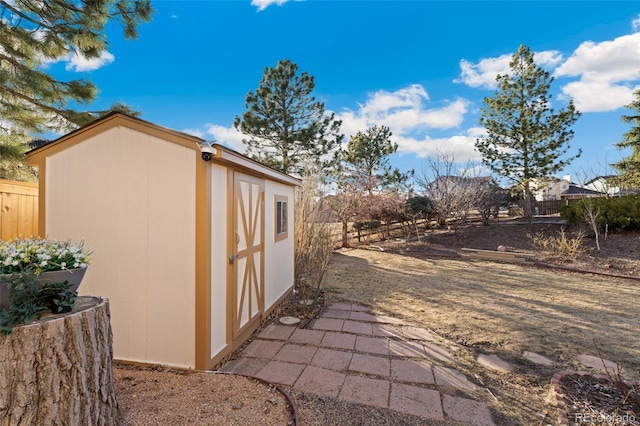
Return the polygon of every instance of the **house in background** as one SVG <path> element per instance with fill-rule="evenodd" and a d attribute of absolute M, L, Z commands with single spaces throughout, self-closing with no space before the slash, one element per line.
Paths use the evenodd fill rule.
<path fill-rule="evenodd" d="M 606 194 L 608 196 L 616 196 L 621 194 L 621 188 L 616 184 L 614 180 L 617 176 L 613 175 L 609 175 L 607 176 L 599 176 L 585 183 L 584 187 L 591 190 Z"/>
<path fill-rule="evenodd" d="M 125 361 L 205 370 L 212 368 L 240 345 L 294 288 L 293 220 L 295 187 L 301 184 L 299 180 L 265 166 L 220 145 L 211 145 L 209 155 L 200 152 L 201 139 L 120 113 L 113 113 L 30 152 L 27 160 L 39 168 L 39 235 L 55 239 L 85 240 L 85 246 L 93 250 L 92 261 L 79 290 L 80 294 L 109 298 L 114 342 L 114 359 Z"/>
<path fill-rule="evenodd" d="M 565 200 L 577 199 L 593 197 L 601 197 L 606 195 L 599 191 L 581 186 L 576 184 L 571 181 L 571 176 L 567 175 L 561 179 L 553 177 L 542 183 L 538 183 L 538 187 L 534 194 L 536 201 Z"/>

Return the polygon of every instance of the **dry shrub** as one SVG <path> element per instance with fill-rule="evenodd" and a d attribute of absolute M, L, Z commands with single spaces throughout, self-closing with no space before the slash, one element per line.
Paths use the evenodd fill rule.
<path fill-rule="evenodd" d="M 576 260 L 578 256 L 586 251 L 582 244 L 585 236 L 581 230 L 576 236 L 571 237 L 566 234 L 564 230 L 560 230 L 558 234 L 549 236 L 544 234 L 538 233 L 532 236 L 528 235 L 531 240 L 534 247 L 538 250 L 542 252 L 545 257 L 569 261 Z"/>
<path fill-rule="evenodd" d="M 302 186 L 296 191 L 294 248 L 295 252 L 295 281 L 297 290 L 301 292 L 302 301 L 314 300 L 318 294 L 324 273 L 333 251 L 335 237 L 330 224 L 325 220 L 320 202 L 321 196 L 320 184 L 321 180 L 317 174 L 310 173 L 303 179 Z"/>

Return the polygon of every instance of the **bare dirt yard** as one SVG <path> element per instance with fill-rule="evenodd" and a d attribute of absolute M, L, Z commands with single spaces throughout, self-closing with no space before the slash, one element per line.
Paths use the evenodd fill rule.
<path fill-rule="evenodd" d="M 537 250 L 529 236 L 537 234 L 556 235 L 562 226 L 553 221 L 535 225 L 499 223 L 490 226 L 470 225 L 458 230 L 429 230 L 420 241 L 393 235 L 382 241 L 372 236 L 358 246 L 336 251 L 323 280 L 323 296 L 316 310 L 333 301 L 349 301 L 371 307 L 375 312 L 404 319 L 431 330 L 444 339 L 459 363 L 458 368 L 478 385 L 479 390 L 469 397 L 487 402 L 497 425 L 538 425 L 557 424 L 558 416 L 549 381 L 556 372 L 567 370 L 590 371 L 575 358 L 581 354 L 598 355 L 622 365 L 624 377 L 640 379 L 640 308 L 640 235 L 611 235 L 601 239 L 601 251 L 590 250 L 596 243 L 588 237 L 583 240 L 584 251 L 573 261 L 549 258 Z M 289 424 L 286 402 L 262 383 L 245 382 L 233 376 L 221 377 L 214 383 L 199 377 L 202 373 L 193 374 L 200 386 L 181 386 L 176 372 L 161 372 L 116 366 L 114 371 L 119 398 L 133 424 L 155 424 L 163 411 L 188 411 L 197 414 L 197 424 L 217 424 L 222 415 L 227 415 L 225 424 L 247 424 L 240 407 L 257 406 L 250 423 Z M 344 403 L 288 390 L 297 408 L 301 425 L 404 425 L 408 419 L 396 418 L 384 410 Z M 462 256 L 462 247 L 493 250 L 501 245 L 510 251 L 534 254 L 539 263 L 515 264 L 475 260 Z M 495 354 L 512 365 L 511 372 L 503 373 L 480 366 L 476 360 L 479 354 Z M 314 309 L 303 312 L 294 298 L 278 314 L 313 317 Z M 522 358 L 525 351 L 534 352 L 553 360 L 553 365 L 543 367 Z M 212 388 L 226 387 L 231 393 L 237 384 L 241 390 L 218 399 Z M 171 386 L 172 392 L 158 395 L 157 388 Z M 588 273 L 555 269 L 550 266 L 592 271 Z M 571 237 L 577 229 L 567 229 Z M 206 402 L 200 401 L 202 394 L 208 397 Z"/>

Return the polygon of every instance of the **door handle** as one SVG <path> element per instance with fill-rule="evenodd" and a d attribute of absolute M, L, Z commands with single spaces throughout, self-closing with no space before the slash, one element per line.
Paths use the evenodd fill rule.
<path fill-rule="evenodd" d="M 235 254 L 229 257 L 229 263 L 233 264 L 235 260 L 239 258 L 239 254 Z"/>

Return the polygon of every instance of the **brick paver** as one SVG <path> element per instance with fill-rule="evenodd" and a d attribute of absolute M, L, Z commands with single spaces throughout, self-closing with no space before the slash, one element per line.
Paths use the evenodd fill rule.
<path fill-rule="evenodd" d="M 376 337 L 356 336 L 355 350 L 360 352 L 383 355 L 388 356 L 389 354 L 388 343 L 388 339 L 384 338 Z"/>
<path fill-rule="evenodd" d="M 372 322 L 376 321 L 376 317 L 370 313 L 358 311 L 351 311 L 349 318 L 350 320 L 365 321 Z"/>
<path fill-rule="evenodd" d="M 424 349 L 428 357 L 433 359 L 441 361 L 445 363 L 454 364 L 457 362 L 450 353 L 450 352 L 441 346 L 430 343 L 423 343 Z"/>
<path fill-rule="evenodd" d="M 389 408 L 393 410 L 439 421 L 444 421 L 444 415 L 440 399 L 440 394 L 438 391 L 404 384 L 393 383 L 391 386 L 391 395 Z"/>
<path fill-rule="evenodd" d="M 390 360 L 386 357 L 381 357 L 354 353 L 349 367 L 349 371 L 353 371 L 361 373 L 385 377 L 389 377 L 390 373 Z"/>
<path fill-rule="evenodd" d="M 468 422 L 476 426 L 493 426 L 494 424 L 489 410 L 486 404 L 476 401 L 464 398 L 456 397 L 447 395 L 443 395 L 442 400 L 444 411 L 449 418 L 457 421 Z"/>
<path fill-rule="evenodd" d="M 270 359 L 274 357 L 284 344 L 283 342 L 269 341 L 256 339 L 249 344 L 243 351 L 242 354 L 243 356 L 259 358 Z"/>
<path fill-rule="evenodd" d="M 350 311 L 351 309 L 351 303 L 337 302 L 336 303 L 332 303 L 327 309 L 340 310 Z"/>
<path fill-rule="evenodd" d="M 465 375 L 457 370 L 439 366 L 435 366 L 433 370 L 437 386 L 447 386 L 466 391 L 475 391 L 478 387 L 468 380 Z"/>
<path fill-rule="evenodd" d="M 319 348 L 312 359 L 311 364 L 312 365 L 337 371 L 347 371 L 353 355 L 351 352 L 347 352 L 323 348 Z"/>
<path fill-rule="evenodd" d="M 364 322 L 354 321 L 345 320 L 342 329 L 343 332 L 353 333 L 355 334 L 372 335 L 372 324 Z"/>
<path fill-rule="evenodd" d="M 402 332 L 400 328 L 391 325 L 385 324 L 372 324 L 372 335 L 382 337 L 399 338 L 403 337 L 402 336 Z"/>
<path fill-rule="evenodd" d="M 419 361 L 400 359 L 391 359 L 391 378 L 397 381 L 425 384 L 435 384 L 434 376 L 431 369 L 431 365 L 424 361 Z"/>
<path fill-rule="evenodd" d="M 290 335 L 289 342 L 302 344 L 315 345 L 319 345 L 322 340 L 324 336 L 325 332 L 320 330 L 297 329 Z"/>
<path fill-rule="evenodd" d="M 244 358 L 244 357 L 230 361 L 220 368 L 219 370 L 223 372 L 232 373 L 243 375 L 254 376 L 266 365 L 268 361 L 263 359 L 251 358 Z"/>
<path fill-rule="evenodd" d="M 350 402 L 379 407 L 388 408 L 388 404 L 390 383 L 388 380 L 374 379 L 365 377 L 353 376 L 347 376 L 340 392 L 339 399 Z"/>
<path fill-rule="evenodd" d="M 344 320 L 339 319 L 325 318 L 318 318 L 315 322 L 312 329 L 320 330 L 341 331 L 343 326 Z"/>
<path fill-rule="evenodd" d="M 300 364 L 307 364 L 311 361 L 317 350 L 317 347 L 312 346 L 308 346 L 293 344 L 285 344 L 276 355 L 274 359 L 278 361 L 289 362 Z"/>
<path fill-rule="evenodd" d="M 403 337 L 409 339 L 425 341 L 436 341 L 436 336 L 428 330 L 422 328 L 416 327 L 404 327 L 400 330 L 402 330 Z"/>
<path fill-rule="evenodd" d="M 345 374 L 317 367 L 311 365 L 307 366 L 295 383 L 294 388 L 311 393 L 335 398 L 337 397 L 346 378 Z"/>
<path fill-rule="evenodd" d="M 356 337 L 355 335 L 347 334 L 332 332 L 326 332 L 321 342 L 320 346 L 325 347 L 344 349 L 348 349 L 350 350 L 354 349 Z"/>
<path fill-rule="evenodd" d="M 389 343 L 390 356 L 409 357 L 413 358 L 418 357 L 424 358 L 426 355 L 424 347 L 421 343 L 415 342 L 410 342 L 390 340 Z"/>
<path fill-rule="evenodd" d="M 287 340 L 296 329 L 296 328 L 291 326 L 273 325 L 273 324 L 268 326 L 260 333 L 258 337 L 262 339 Z"/>
<path fill-rule="evenodd" d="M 494 354 L 480 354 L 477 359 L 478 363 L 486 367 L 505 373 L 511 371 L 511 365 Z"/>
<path fill-rule="evenodd" d="M 485 403 L 440 393 L 441 391 L 455 393 L 460 390 L 472 393 L 478 387 L 458 370 L 433 363 L 455 365 L 456 361 L 447 347 L 435 343 L 438 337 L 430 331 L 391 317 L 372 315 L 369 308 L 355 304 L 339 302 L 331 305 L 312 323 L 310 329 L 274 324 L 268 326 L 240 353 L 240 357 L 225 364 L 219 371 L 254 376 L 269 382 L 293 387 L 298 390 L 347 402 L 383 408 L 420 417 L 426 421 L 447 422 L 485 426 L 493 425 L 490 412 Z M 581 361 L 593 361 L 589 357 L 583 355 Z"/>
<path fill-rule="evenodd" d="M 577 360 L 586 366 L 592 368 L 597 369 L 604 370 L 606 365 L 606 369 L 610 371 L 617 371 L 620 367 L 619 365 L 612 361 L 604 359 L 594 356 L 585 354 L 577 355 Z"/>
<path fill-rule="evenodd" d="M 355 304 L 351 304 L 351 309 L 352 311 L 369 312 L 370 310 L 370 308 Z"/>
<path fill-rule="evenodd" d="M 254 376 L 269 382 L 283 385 L 292 386 L 298 378 L 304 369 L 306 365 L 299 364 L 295 364 L 277 361 L 270 361 Z"/>
<path fill-rule="evenodd" d="M 351 312 L 352 311 L 346 310 L 329 309 L 322 314 L 323 319 L 324 318 L 346 319 L 349 319 Z"/>
<path fill-rule="evenodd" d="M 383 316 L 377 315 L 374 322 L 388 324 L 400 325 L 404 323 L 402 320 L 395 318 L 387 316 Z"/>

